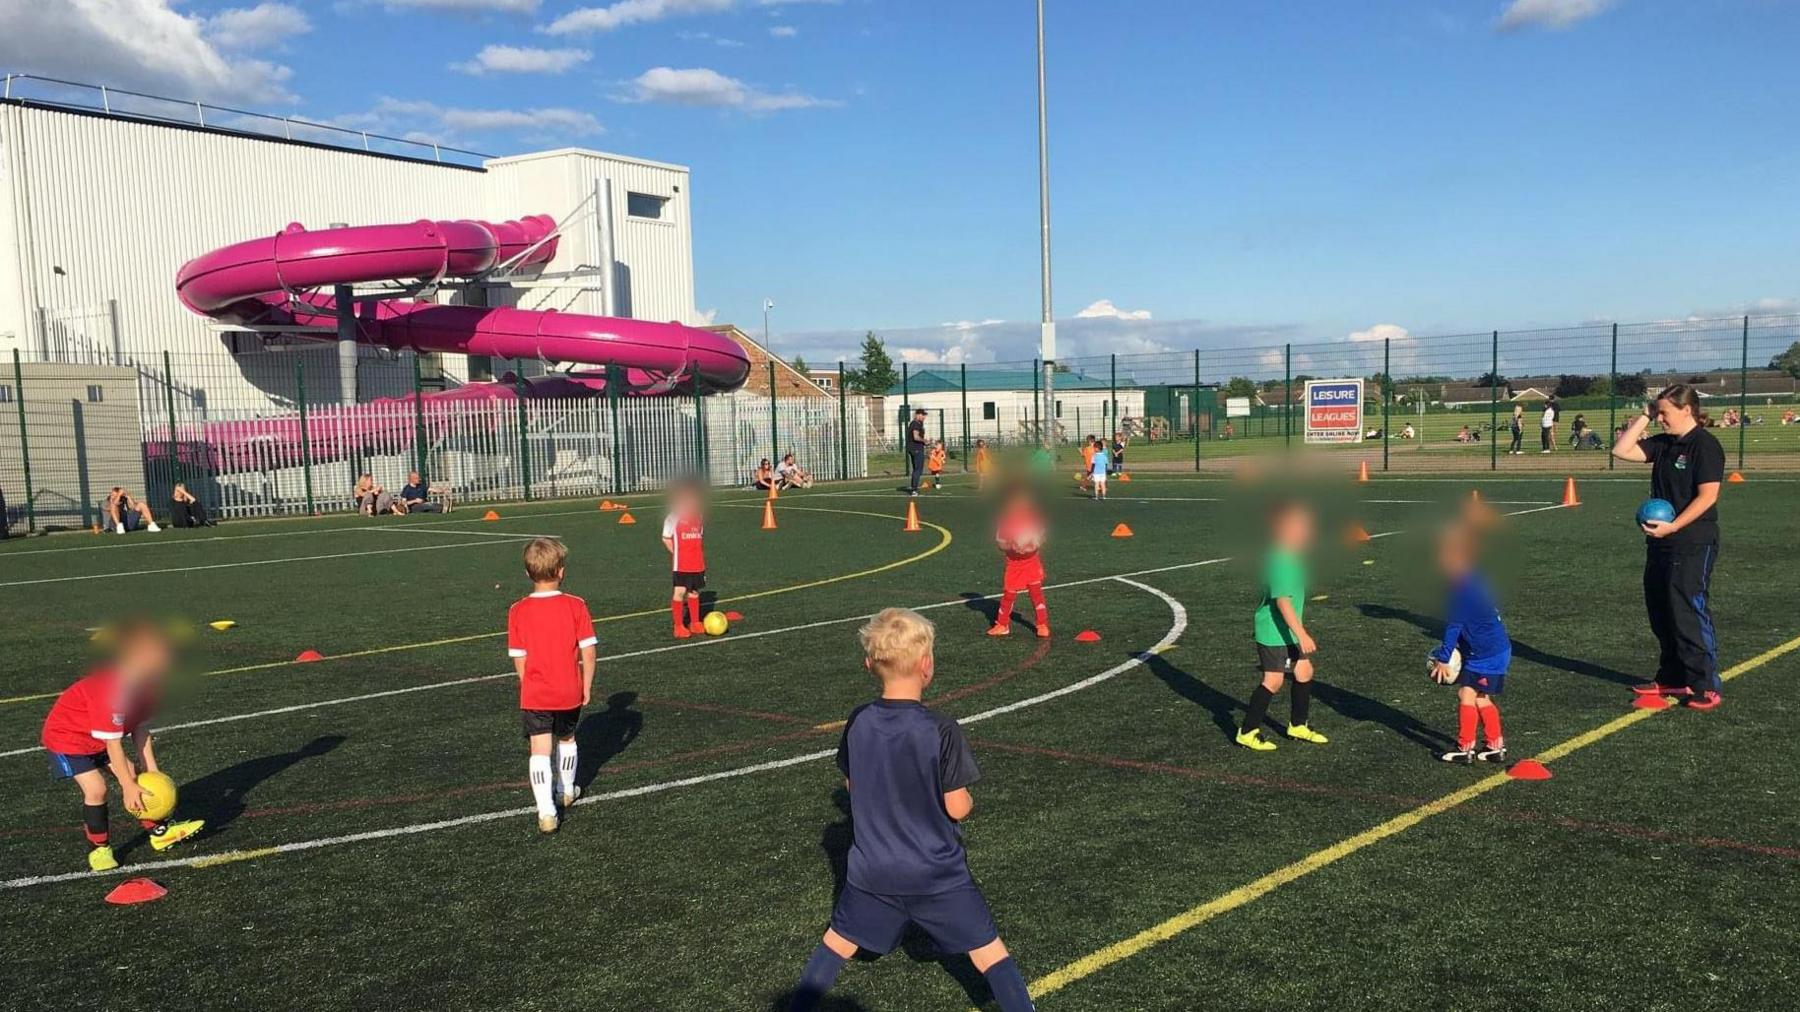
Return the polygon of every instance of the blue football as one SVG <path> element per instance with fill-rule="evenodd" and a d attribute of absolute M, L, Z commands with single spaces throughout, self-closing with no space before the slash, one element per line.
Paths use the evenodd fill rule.
<path fill-rule="evenodd" d="M 1653 498 L 1644 502 L 1637 510 L 1636 519 L 1639 525 L 1654 521 L 1661 522 L 1669 522 L 1675 520 L 1676 512 L 1673 506 L 1669 501 L 1659 498 Z"/>

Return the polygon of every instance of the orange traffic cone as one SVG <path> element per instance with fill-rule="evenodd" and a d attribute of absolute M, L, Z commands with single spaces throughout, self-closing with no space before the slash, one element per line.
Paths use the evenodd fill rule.
<path fill-rule="evenodd" d="M 1727 478 L 1727 483 L 1742 483 L 1746 480 L 1741 472 L 1733 471 Z"/>
<path fill-rule="evenodd" d="M 772 483 L 768 489 L 767 500 L 775 500 L 778 498 L 777 487 Z"/>
<path fill-rule="evenodd" d="M 908 532 L 918 532 L 922 530 L 915 502 L 909 501 L 903 531 Z"/>
<path fill-rule="evenodd" d="M 1473 503 L 1480 504 L 1482 500 L 1478 489 L 1471 489 L 1469 500 Z"/>
<path fill-rule="evenodd" d="M 1574 507 L 1580 505 L 1574 478 L 1570 476 L 1566 480 L 1561 506 Z"/>
<path fill-rule="evenodd" d="M 622 512 L 619 518 L 618 523 L 622 525 L 631 525 L 637 522 L 633 516 L 628 512 Z"/>
<path fill-rule="evenodd" d="M 1357 481 L 1360 483 L 1366 483 L 1370 481 L 1367 460 L 1359 462 L 1359 469 Z"/>
<path fill-rule="evenodd" d="M 765 500 L 762 520 L 761 529 L 766 530 L 775 530 L 777 527 L 773 505 L 773 500 Z"/>
<path fill-rule="evenodd" d="M 1128 538 L 1134 536 L 1134 533 L 1127 524 L 1122 522 L 1117 524 L 1111 533 L 1111 537 L 1116 538 Z"/>
<path fill-rule="evenodd" d="M 500 515 L 495 510 L 488 510 L 481 519 L 484 521 L 497 521 L 501 519 Z"/>

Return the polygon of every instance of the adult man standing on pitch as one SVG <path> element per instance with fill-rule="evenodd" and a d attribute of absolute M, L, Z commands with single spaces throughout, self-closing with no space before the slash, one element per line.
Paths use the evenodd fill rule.
<path fill-rule="evenodd" d="M 909 495 L 916 496 L 920 487 L 928 447 L 925 420 L 928 412 L 923 408 L 916 408 L 906 430 L 906 446 L 910 469 Z"/>

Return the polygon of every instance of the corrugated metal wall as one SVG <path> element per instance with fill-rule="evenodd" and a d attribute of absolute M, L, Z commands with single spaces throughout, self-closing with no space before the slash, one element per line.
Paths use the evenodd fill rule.
<path fill-rule="evenodd" d="M 596 180 L 612 175 L 617 234 L 612 245 L 631 287 L 630 308 L 641 318 L 690 320 L 694 309 L 685 170 L 572 151 L 497 161 L 492 172 L 63 110 L 3 104 L 0 112 L 0 352 L 16 346 L 41 356 L 83 361 L 127 361 L 155 369 L 165 349 L 185 358 L 217 356 L 218 367 L 180 381 L 201 391 L 205 410 L 240 411 L 279 406 L 243 376 L 223 334 L 181 307 L 172 282 L 182 262 L 218 246 L 278 231 L 292 220 L 320 229 L 334 222 L 368 224 L 426 218 L 477 217 L 504 218 L 539 212 L 564 217 L 593 192 Z M 549 271 L 603 263 L 602 217 L 590 214 L 577 225 Z M 493 302 L 598 313 L 600 294 L 541 288 L 499 295 Z M 624 193 L 631 188 L 673 196 L 674 225 L 629 223 Z M 399 360 L 369 362 L 372 371 L 403 368 Z M 444 365 L 451 378 L 467 377 L 460 360 Z"/>

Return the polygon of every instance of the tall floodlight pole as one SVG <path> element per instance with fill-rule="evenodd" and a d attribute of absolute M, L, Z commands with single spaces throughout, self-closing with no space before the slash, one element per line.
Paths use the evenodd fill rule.
<path fill-rule="evenodd" d="M 1050 222 L 1044 33 L 1044 0 L 1037 0 L 1037 75 L 1041 246 L 1040 253 L 1041 285 L 1041 353 L 1043 372 L 1044 415 L 1049 425 L 1040 428 L 1040 444 L 1046 448 L 1054 444 L 1050 434 L 1056 427 L 1054 380 L 1056 350 L 1052 300 L 1050 245 Z"/>

